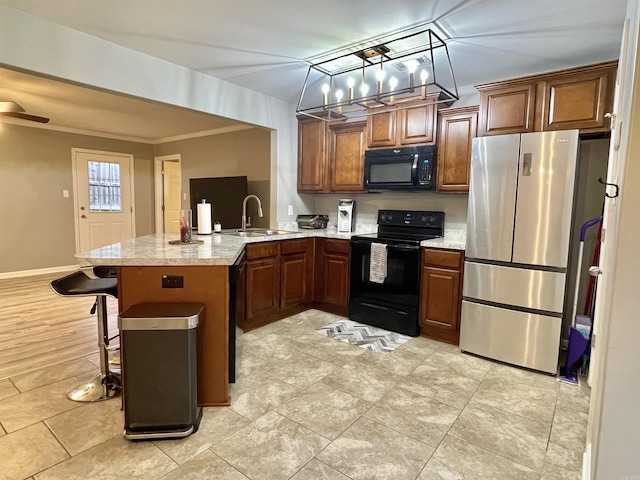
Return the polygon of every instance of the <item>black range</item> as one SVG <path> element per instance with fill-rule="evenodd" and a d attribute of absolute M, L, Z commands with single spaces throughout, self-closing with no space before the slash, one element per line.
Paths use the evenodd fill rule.
<path fill-rule="evenodd" d="M 419 335 L 418 315 L 420 283 L 421 253 L 420 242 L 426 240 L 444 236 L 444 212 L 432 211 L 378 210 L 378 233 L 351 236 L 351 274 L 349 316 L 351 320 L 408 335 L 415 336 Z M 386 275 L 376 279 L 371 266 L 371 253 L 373 244 L 384 244 L 383 250 L 386 261 Z"/>

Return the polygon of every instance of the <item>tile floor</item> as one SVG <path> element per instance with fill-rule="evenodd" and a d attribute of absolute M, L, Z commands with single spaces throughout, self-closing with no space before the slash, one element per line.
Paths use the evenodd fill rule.
<path fill-rule="evenodd" d="M 130 443 L 122 438 L 123 420 L 119 399 L 91 404 L 71 403 L 63 394 L 70 385 L 96 370 L 97 356 L 93 355 L 0 381 L 0 479 L 126 479 L 291 480 L 514 479 L 580 479 L 581 459 L 585 441 L 589 394 L 588 387 L 559 384 L 554 377 L 533 373 L 463 354 L 454 346 L 416 337 L 389 354 L 374 353 L 317 334 L 314 330 L 339 318 L 313 309 L 243 335 L 240 331 L 238 382 L 231 386 L 232 405 L 224 408 L 206 408 L 199 432 L 185 439 Z"/>

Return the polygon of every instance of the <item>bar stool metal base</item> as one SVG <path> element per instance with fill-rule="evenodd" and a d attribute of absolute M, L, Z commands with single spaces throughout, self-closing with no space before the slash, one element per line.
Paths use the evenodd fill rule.
<path fill-rule="evenodd" d="M 111 375 L 107 375 L 100 373 L 87 381 L 70 389 L 66 395 L 70 400 L 80 402 L 94 402 L 107 400 L 120 392 L 120 383 L 118 379 Z"/>

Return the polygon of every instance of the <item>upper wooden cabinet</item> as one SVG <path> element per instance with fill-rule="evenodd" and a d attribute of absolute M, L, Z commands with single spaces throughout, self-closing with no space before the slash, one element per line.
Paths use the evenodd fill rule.
<path fill-rule="evenodd" d="M 468 107 L 461 107 L 441 109 L 438 114 L 439 118 L 437 178 L 437 191 L 443 193 L 468 193 L 469 185 L 470 164 L 472 145 L 472 138 L 476 136 L 477 128 L 478 105 Z"/>
<path fill-rule="evenodd" d="M 368 140 L 367 147 L 372 148 L 392 147 L 396 145 L 396 127 L 397 111 L 388 111 L 370 115 L 367 119 L 367 136 Z"/>
<path fill-rule="evenodd" d="M 536 131 L 579 129 L 581 133 L 593 133 L 609 131 L 610 125 L 604 114 L 612 110 L 617 62 L 607 62 L 599 64 L 476 86 L 480 93 L 480 108 L 478 132 L 479 136 Z"/>
<path fill-rule="evenodd" d="M 305 116 L 298 116 L 298 183 L 297 187 L 299 192 L 317 192 L 326 190 L 327 186 L 326 169 L 326 122 Z"/>
<path fill-rule="evenodd" d="M 534 113 L 535 87 L 531 82 L 520 85 L 497 86 L 480 92 L 480 107 L 479 136 L 489 135 L 532 132 L 534 123 Z"/>
<path fill-rule="evenodd" d="M 363 192 L 365 132 L 366 121 L 336 124 L 329 127 L 330 137 L 329 142 L 328 175 L 330 179 L 330 191 L 335 192 L 349 192 L 354 193 Z"/>
<path fill-rule="evenodd" d="M 609 129 L 609 121 L 603 116 L 612 109 L 613 93 L 616 72 L 615 67 L 606 69 L 587 70 L 581 73 L 576 73 L 538 82 L 536 95 L 542 108 L 540 126 L 542 130 L 560 130 L 577 128 L 583 131 L 600 131 Z"/>
<path fill-rule="evenodd" d="M 305 193 L 359 193 L 363 192 L 365 133 L 366 121 L 344 123 L 344 121 L 328 122 L 305 116 L 298 116 L 298 192 Z"/>
<path fill-rule="evenodd" d="M 417 145 L 435 144 L 436 136 L 437 104 L 433 103 L 426 105 L 411 106 L 410 102 L 403 110 L 385 111 L 369 115 L 367 119 L 367 148 L 384 148 Z M 437 100 L 438 94 L 428 96 L 433 101 Z"/>

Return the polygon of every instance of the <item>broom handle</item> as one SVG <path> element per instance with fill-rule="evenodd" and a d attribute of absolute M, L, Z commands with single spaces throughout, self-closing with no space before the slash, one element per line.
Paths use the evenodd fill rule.
<path fill-rule="evenodd" d="M 602 216 L 598 217 L 583 223 L 580 234 L 580 242 L 579 247 L 576 285 L 575 286 L 574 298 L 572 316 L 572 327 L 575 328 L 576 322 L 577 307 L 579 292 L 580 277 L 581 271 L 585 237 L 588 229 L 602 221 Z"/>
<path fill-rule="evenodd" d="M 589 279 L 589 284 L 587 292 L 587 297 L 585 303 L 584 311 L 584 315 L 592 316 L 593 304 L 594 304 L 595 296 L 594 292 L 596 284 L 596 277 L 591 276 Z M 593 256 L 592 265 L 597 265 L 599 261 L 601 246 L 602 222 L 599 227 L 597 238 L 597 242 L 595 247 Z"/>

